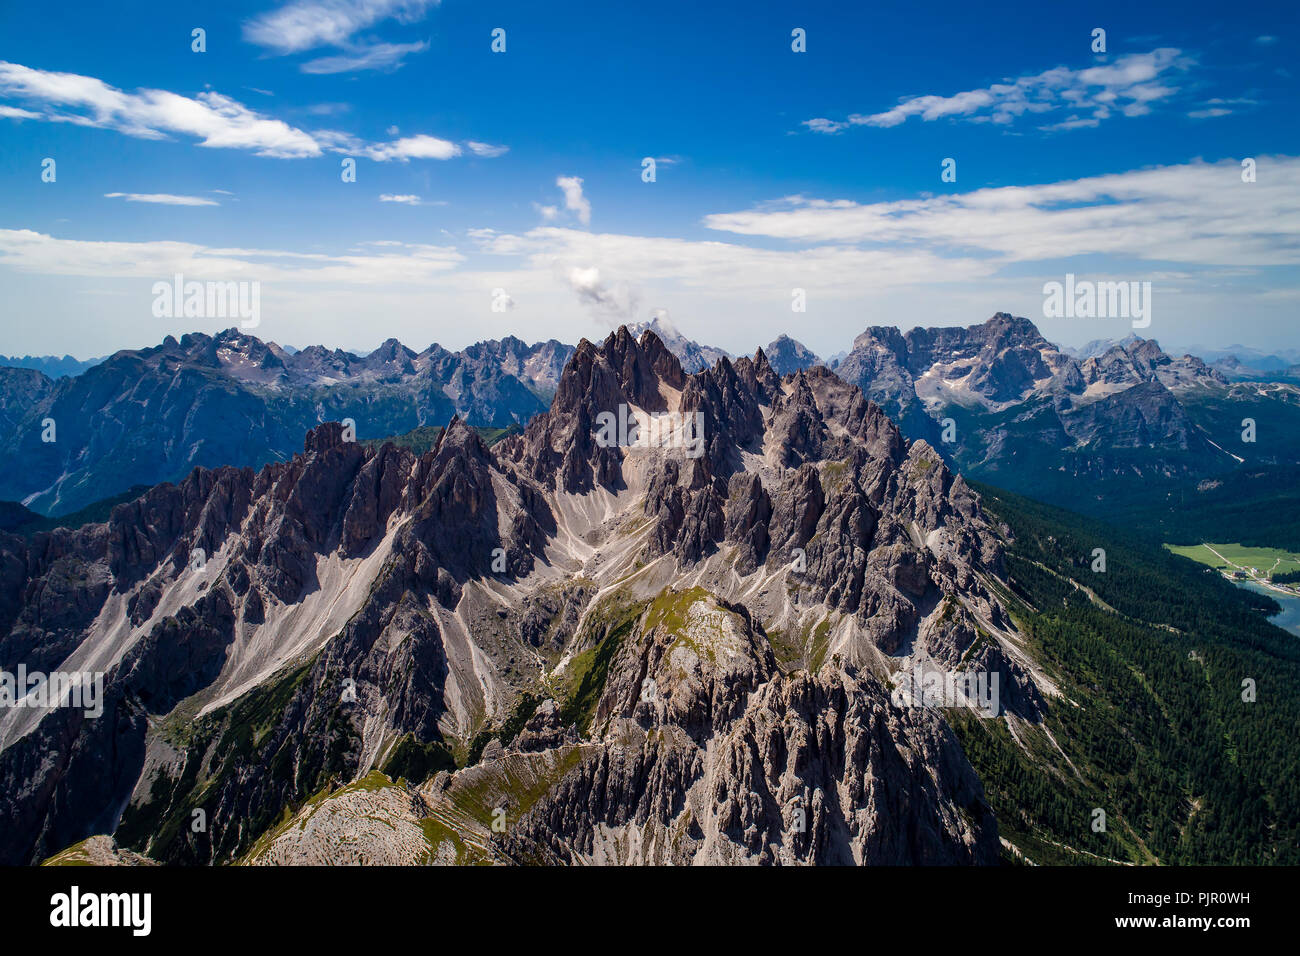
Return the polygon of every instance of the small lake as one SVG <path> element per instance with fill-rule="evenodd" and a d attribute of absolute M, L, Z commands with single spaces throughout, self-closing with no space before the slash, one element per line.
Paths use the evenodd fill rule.
<path fill-rule="evenodd" d="M 1233 582 L 1237 585 L 1265 595 L 1275 600 L 1282 608 L 1281 612 L 1269 618 L 1272 623 L 1300 637 L 1300 598 L 1281 594 L 1263 587 L 1253 582 Z"/>

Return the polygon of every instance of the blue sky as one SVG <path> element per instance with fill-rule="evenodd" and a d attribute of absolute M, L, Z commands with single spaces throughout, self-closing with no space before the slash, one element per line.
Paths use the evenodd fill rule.
<path fill-rule="evenodd" d="M 618 323 L 664 314 L 687 335 L 740 353 L 787 331 L 824 355 L 846 348 L 866 325 L 971 325 L 1002 309 L 1032 317 L 1049 337 L 1071 344 L 1130 331 L 1127 319 L 1044 319 L 1042 284 L 1065 276 L 1153 283 L 1153 324 L 1143 332 L 1166 343 L 1295 347 L 1300 291 L 1300 128 L 1295 4 L 1001 4 L 860 4 L 560 4 L 403 0 L 303 0 L 236 4 L 5 5 L 0 21 L 0 352 L 94 355 L 233 324 L 218 318 L 157 318 L 150 288 L 180 271 L 187 279 L 260 282 L 260 338 L 367 350 L 391 334 L 414 348 L 516 334 L 525 339 L 598 337 Z M 1242 158 L 1256 158 L 1256 182 L 1241 182 Z M 341 182 L 341 161 L 356 159 L 357 182 Z M 657 159 L 656 181 L 642 182 L 642 158 Z M 791 312 L 793 289 L 806 290 L 807 312 Z M 956 182 L 942 182 L 940 162 L 956 159 Z M 806 53 L 791 50 L 793 28 L 806 30 Z M 193 28 L 206 30 L 206 52 L 191 51 Z M 1091 50 L 1096 27 L 1106 29 L 1106 53 Z M 493 29 L 505 29 L 505 53 L 491 51 Z M 56 160 L 56 181 L 41 182 L 44 159 Z M 504 290 L 509 309 L 492 311 L 493 290 Z"/>

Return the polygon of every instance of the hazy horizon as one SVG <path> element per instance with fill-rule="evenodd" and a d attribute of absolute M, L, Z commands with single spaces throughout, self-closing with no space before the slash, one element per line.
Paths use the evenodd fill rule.
<path fill-rule="evenodd" d="M 392 338 L 418 354 L 436 345 L 455 353 L 477 343 L 513 336 L 531 346 L 554 339 L 564 345 L 576 346 L 581 339 L 565 340 L 550 336 L 533 337 L 509 332 L 499 336 L 473 339 L 453 345 L 442 340 L 416 344 L 390 335 L 364 347 L 352 347 L 324 341 L 302 342 L 283 342 L 261 334 L 259 328 L 241 329 L 234 325 L 217 329 L 191 329 L 187 332 L 168 333 L 154 342 L 138 345 L 128 345 L 100 354 L 52 353 L 38 354 L 7 351 L 0 346 L 0 355 L 15 359 L 71 359 L 81 362 L 106 360 L 118 351 L 137 351 L 160 346 L 169 334 L 178 340 L 186 334 L 202 334 L 214 336 L 230 329 L 295 352 L 311 346 L 323 346 L 331 350 L 340 350 L 362 358 Z M 1119 341 L 1131 335 L 1144 339 L 1154 339 L 1166 353 L 1180 355 L 1185 352 L 1202 357 L 1200 353 L 1239 352 L 1254 351 L 1283 358 L 1300 350 L 1294 347 L 1260 348 L 1238 341 L 1220 344 L 1172 342 L 1168 343 L 1156 337 L 1121 328 L 1118 333 L 1070 341 L 1043 335 L 1058 348 L 1077 350 L 1098 341 Z M 699 338 L 673 322 L 676 331 L 699 345 L 721 349 L 736 357 L 751 355 L 759 348 L 765 349 L 783 334 L 810 349 L 823 361 L 851 350 L 853 344 L 851 339 L 841 347 L 830 350 L 818 350 L 797 335 L 785 331 L 768 340 L 737 349 Z M 635 326 L 638 322 L 625 322 L 611 327 L 602 334 L 586 335 L 587 340 L 598 343 L 621 325 Z M 905 333 L 919 326 L 895 326 Z M 1041 323 L 1028 316 L 1015 316 L 1029 319 L 1042 331 Z M 982 320 L 958 326 L 965 327 L 982 324 Z M 918 327 L 933 329 L 945 326 L 929 325 Z"/>

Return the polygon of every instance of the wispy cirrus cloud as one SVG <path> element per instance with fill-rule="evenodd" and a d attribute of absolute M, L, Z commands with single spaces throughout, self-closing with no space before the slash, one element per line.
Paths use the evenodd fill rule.
<path fill-rule="evenodd" d="M 430 44 L 426 41 L 406 44 L 379 43 L 340 54 L 311 60 L 301 65 L 301 71 L 310 74 L 331 74 L 369 70 L 390 71 L 399 68 L 407 55 L 426 50 Z"/>
<path fill-rule="evenodd" d="M 469 141 L 465 144 L 474 154 L 481 157 L 492 158 L 503 155 L 509 151 L 509 147 L 474 141 Z"/>
<path fill-rule="evenodd" d="M 426 205 L 427 206 L 443 206 L 447 204 L 446 201 L 427 201 L 418 195 L 414 194 L 380 194 L 379 201 L 387 203 L 395 203 L 416 206 Z"/>
<path fill-rule="evenodd" d="M 793 196 L 746 211 L 711 215 L 704 218 L 707 228 L 747 236 L 816 244 L 871 244 L 903 249 L 927 249 L 951 258 L 987 261 L 990 266 L 1091 254 L 1214 265 L 1268 266 L 1300 264 L 1300 157 L 1258 157 L 1259 180 L 1243 184 L 1240 164 L 1234 160 L 1160 167 L 1038 185 L 987 188 L 955 195 L 867 204 Z"/>
<path fill-rule="evenodd" d="M 30 273 L 117 278 L 153 278 L 178 272 L 200 276 L 217 276 L 290 282 L 333 283 L 368 286 L 399 282 L 429 282 L 461 264 L 465 258 L 452 247 L 401 243 L 392 244 L 389 251 L 375 254 L 335 255 L 249 248 L 219 248 L 178 241 L 96 241 L 65 239 L 30 230 L 0 230 L 0 264 Z"/>
<path fill-rule="evenodd" d="M 296 54 L 324 47 L 337 47 L 342 53 L 308 61 L 299 67 L 304 73 L 327 74 L 368 70 L 392 70 L 400 68 L 406 56 L 427 50 L 428 42 L 393 43 L 357 39 L 357 34 L 390 19 L 405 24 L 419 22 L 439 0 L 297 0 L 286 5 L 253 18 L 243 25 L 244 39 L 276 55 Z"/>
<path fill-rule="evenodd" d="M 285 159 L 314 157 L 330 152 L 360 155 L 378 162 L 424 159 L 447 160 L 464 154 L 456 142 L 421 133 L 387 142 L 369 143 L 347 132 L 326 129 L 307 131 L 264 114 L 216 91 L 205 91 L 191 97 L 152 88 L 126 92 L 93 77 L 35 69 L 0 60 L 0 97 L 24 101 L 36 109 L 0 105 L 0 118 L 57 122 L 111 130 L 137 138 L 163 140 L 179 135 L 197 139 L 200 147 L 248 150 L 259 156 Z M 509 149 L 472 140 L 464 145 L 478 157 L 496 157 Z"/>
<path fill-rule="evenodd" d="M 120 198 L 126 201 L 153 204 L 188 206 L 216 206 L 220 204 L 216 201 L 200 197 L 160 193 L 150 194 L 114 192 L 104 194 L 106 198 Z"/>
<path fill-rule="evenodd" d="M 1062 110 L 1073 111 L 1071 116 L 1044 129 L 1067 129 L 1094 126 L 1115 115 L 1136 116 L 1150 112 L 1152 104 L 1173 96 L 1179 91 L 1172 78 L 1192 65 L 1193 59 L 1176 48 L 1160 48 L 1150 52 L 1119 56 L 1114 62 L 1078 69 L 1061 67 L 949 95 L 926 95 L 907 97 L 892 108 L 872 114 L 852 114 L 842 121 L 821 117 L 803 121 L 804 126 L 816 133 L 833 134 L 855 126 L 886 128 L 897 126 L 915 117 L 925 122 L 943 119 L 1009 124 L 1025 114 L 1045 114 Z"/>

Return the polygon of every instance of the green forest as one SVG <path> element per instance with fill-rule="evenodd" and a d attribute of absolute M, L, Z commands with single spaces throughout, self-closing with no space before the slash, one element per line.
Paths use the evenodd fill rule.
<path fill-rule="evenodd" d="M 1017 726 L 1016 738 L 1005 720 L 981 720 L 966 712 L 950 712 L 950 719 L 985 786 L 1003 835 L 1034 863 L 1300 864 L 1300 640 L 1266 621 L 1272 600 L 1226 583 L 1217 573 L 1169 554 L 1140 531 L 1125 530 L 986 486 L 978 486 L 986 508 L 1010 537 L 1006 561 L 1010 590 L 1001 595 L 1060 694 L 1049 698 L 1042 724 Z M 1106 550 L 1106 572 L 1092 571 L 1095 548 Z M 1105 813 L 1105 831 L 1094 828 L 1098 809 Z M 1007 862 L 1021 859 L 1008 850 Z"/>

